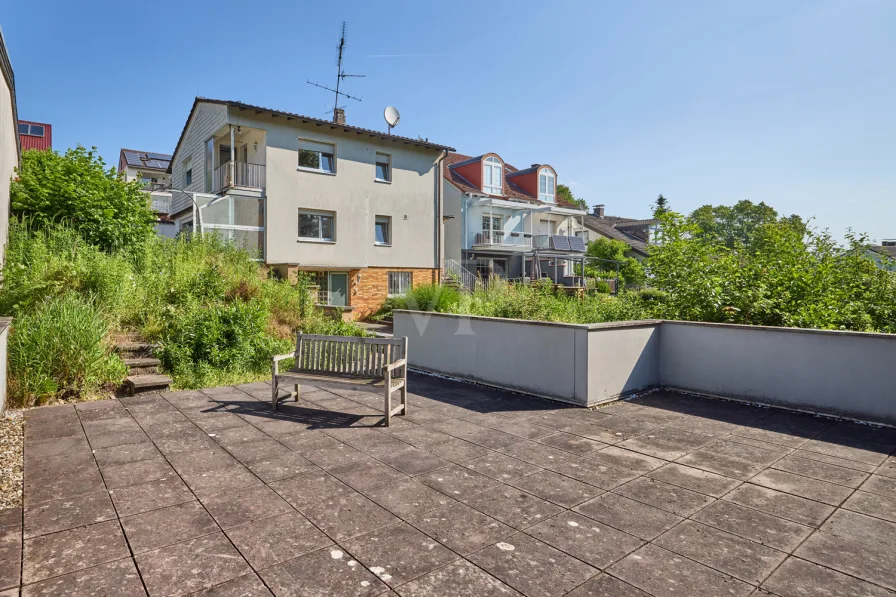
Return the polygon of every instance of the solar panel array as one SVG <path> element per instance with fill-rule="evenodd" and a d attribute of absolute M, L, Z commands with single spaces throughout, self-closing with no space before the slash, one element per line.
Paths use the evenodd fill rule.
<path fill-rule="evenodd" d="M 569 238 L 565 236 L 557 235 L 551 235 L 552 245 L 555 250 L 570 250 Z"/>
<path fill-rule="evenodd" d="M 568 237 L 571 252 L 572 251 L 581 252 L 585 252 L 586 248 L 585 243 L 583 238 L 576 236 Z"/>
<path fill-rule="evenodd" d="M 162 169 L 166 169 L 171 161 L 164 161 L 151 159 L 144 162 L 145 167 L 150 168 Z"/>

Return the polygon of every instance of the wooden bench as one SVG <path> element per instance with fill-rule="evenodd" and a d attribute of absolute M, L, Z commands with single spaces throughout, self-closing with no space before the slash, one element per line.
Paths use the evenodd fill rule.
<path fill-rule="evenodd" d="M 298 333 L 295 352 L 276 356 L 272 360 L 272 409 L 276 411 L 279 402 L 289 397 L 279 397 L 280 385 L 295 385 L 295 400 L 298 401 L 300 381 L 321 388 L 333 387 L 384 392 L 385 423 L 389 427 L 393 414 L 407 415 L 407 337 L 395 339 L 314 335 Z M 279 371 L 279 362 L 293 357 L 296 361 L 290 370 Z M 392 408 L 392 394 L 400 390 L 400 404 Z"/>

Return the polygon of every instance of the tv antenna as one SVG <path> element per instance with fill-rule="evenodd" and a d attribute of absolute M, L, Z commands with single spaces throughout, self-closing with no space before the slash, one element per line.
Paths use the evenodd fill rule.
<path fill-rule="evenodd" d="M 384 111 L 384 117 L 388 125 L 388 131 L 391 136 L 391 129 L 398 125 L 400 120 L 400 115 L 397 109 L 393 106 L 387 106 Z"/>
<path fill-rule="evenodd" d="M 346 43 L 346 22 L 342 21 L 341 36 L 338 48 L 337 75 L 337 82 L 334 89 L 324 85 L 308 80 L 307 83 L 334 93 L 333 118 L 335 122 L 336 112 L 339 107 L 340 96 L 361 102 L 362 98 L 346 93 L 340 90 L 341 84 L 344 79 L 349 77 L 358 78 L 363 78 L 367 75 L 357 74 L 348 74 L 343 71 L 342 66 L 343 59 Z"/>

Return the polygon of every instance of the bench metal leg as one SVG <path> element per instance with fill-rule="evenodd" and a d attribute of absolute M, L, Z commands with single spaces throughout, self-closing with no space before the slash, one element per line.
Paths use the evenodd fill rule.
<path fill-rule="evenodd" d="M 404 379 L 404 384 L 400 391 L 402 408 L 402 416 L 407 416 L 408 412 L 408 405 L 407 380 L 407 376 Z"/>
<path fill-rule="evenodd" d="M 295 402 L 299 402 L 300 384 L 295 384 Z"/>

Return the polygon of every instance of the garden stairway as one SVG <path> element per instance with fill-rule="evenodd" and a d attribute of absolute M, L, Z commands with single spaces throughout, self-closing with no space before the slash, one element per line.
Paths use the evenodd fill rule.
<path fill-rule="evenodd" d="M 172 380 L 165 375 L 158 372 L 162 362 L 158 359 L 151 356 L 155 345 L 137 341 L 125 341 L 117 344 L 115 348 L 128 368 L 128 375 L 124 382 L 123 389 L 130 395 L 168 390 Z"/>

